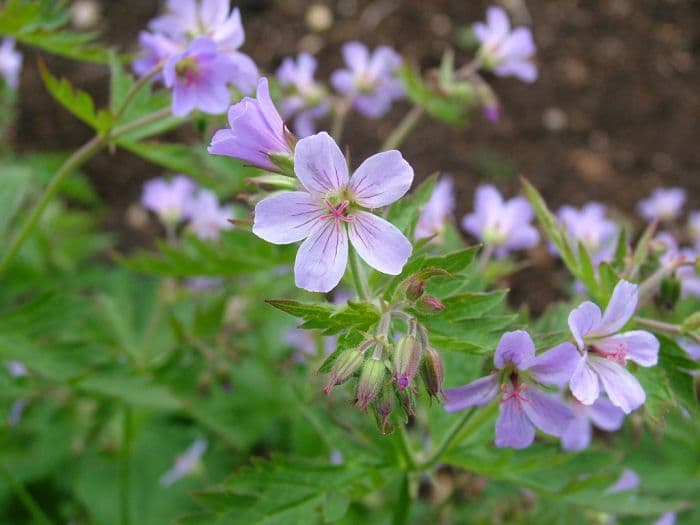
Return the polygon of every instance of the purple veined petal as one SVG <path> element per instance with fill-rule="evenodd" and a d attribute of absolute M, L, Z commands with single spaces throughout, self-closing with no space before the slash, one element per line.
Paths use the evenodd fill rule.
<path fill-rule="evenodd" d="M 498 50 L 499 54 L 504 56 L 528 58 L 536 53 L 536 47 L 533 40 L 532 32 L 528 28 L 520 27 L 514 29 L 505 39 Z"/>
<path fill-rule="evenodd" d="M 511 59 L 494 68 L 494 73 L 499 76 L 505 77 L 509 76 L 513 76 L 527 83 L 532 83 L 537 79 L 538 73 L 537 66 L 528 60 L 515 59 Z"/>
<path fill-rule="evenodd" d="M 634 330 L 602 338 L 596 341 L 595 346 L 605 352 L 613 354 L 620 349 L 625 353 L 626 358 L 634 361 L 643 366 L 648 367 L 654 366 L 658 363 L 659 342 L 655 336 L 649 332 L 642 330 Z"/>
<path fill-rule="evenodd" d="M 535 427 L 526 414 L 516 396 L 514 397 L 506 401 L 502 401 L 499 407 L 499 416 L 496 422 L 495 430 L 496 436 L 495 441 L 495 445 L 499 447 L 508 447 L 518 449 L 528 448 L 534 440 L 535 434 Z"/>
<path fill-rule="evenodd" d="M 294 269 L 296 286 L 309 291 L 327 293 L 337 286 L 343 276 L 347 265 L 348 249 L 348 236 L 342 224 L 332 220 L 327 220 L 319 225 L 316 229 L 301 245 L 296 257 Z"/>
<path fill-rule="evenodd" d="M 508 332 L 503 334 L 497 346 L 494 358 L 494 363 L 497 369 L 502 369 L 508 364 L 512 364 L 517 368 L 523 370 L 527 368 L 532 362 L 535 355 L 535 347 L 531 337 L 526 331 L 520 330 Z"/>
<path fill-rule="evenodd" d="M 296 242 L 309 236 L 319 222 L 320 218 L 325 212 L 325 208 L 308 193 L 296 191 L 282 193 L 270 196 L 259 202 L 255 208 L 254 224 L 252 230 L 255 235 L 269 242 L 276 244 L 286 244 Z"/>
<path fill-rule="evenodd" d="M 295 172 L 301 183 L 310 193 L 323 196 L 339 191 L 347 186 L 349 178 L 346 160 L 336 143 L 325 131 L 299 140 L 294 151 Z"/>
<path fill-rule="evenodd" d="M 638 301 L 638 286 L 624 280 L 620 280 L 613 291 L 613 293 L 604 313 L 600 325 L 589 335 L 594 336 L 604 336 L 613 334 L 618 331 L 627 323 L 634 313 L 636 309 Z"/>
<path fill-rule="evenodd" d="M 565 430 L 561 437 L 562 448 L 567 451 L 579 451 L 584 450 L 589 447 L 592 439 L 592 426 L 584 411 L 580 414 L 574 412 L 574 417 Z"/>
<path fill-rule="evenodd" d="M 592 405 L 600 395 L 600 384 L 598 376 L 595 372 L 589 365 L 587 355 L 583 355 L 580 359 L 573 373 L 569 384 L 571 392 L 578 401 L 585 405 Z"/>
<path fill-rule="evenodd" d="M 502 38 L 508 34 L 510 30 L 510 23 L 505 10 L 497 6 L 490 6 L 487 10 L 487 24 L 492 37 Z"/>
<path fill-rule="evenodd" d="M 373 268 L 383 273 L 394 275 L 400 274 L 412 251 L 412 245 L 404 235 L 395 226 L 383 219 L 369 212 L 359 211 L 351 214 L 352 220 L 348 224 L 348 230 L 350 241 L 357 252 L 364 261 Z"/>
<path fill-rule="evenodd" d="M 625 415 L 623 411 L 617 407 L 608 399 L 604 397 L 599 397 L 597 401 L 588 408 L 588 415 L 590 419 L 596 427 L 608 432 L 618 431 L 624 423 Z"/>
<path fill-rule="evenodd" d="M 528 368 L 534 379 L 540 383 L 556 385 L 561 387 L 568 383 L 580 359 L 580 355 L 573 344 L 567 342 L 559 345 L 535 357 L 532 361 Z"/>
<path fill-rule="evenodd" d="M 528 385 L 522 394 L 523 398 L 521 405 L 528 417 L 535 426 L 545 433 L 558 437 L 562 435 L 574 417 L 570 409 L 558 398 L 550 394 L 543 393 L 532 385 Z"/>
<path fill-rule="evenodd" d="M 269 84 L 267 78 L 261 77 L 258 81 L 256 96 L 258 102 L 263 116 L 271 133 L 281 141 L 284 129 L 284 123 L 278 113 L 270 95 L 269 88 Z M 278 151 L 286 151 L 290 148 L 287 147 Z M 229 121 L 231 121 L 231 116 L 229 113 Z"/>
<path fill-rule="evenodd" d="M 472 407 L 482 406 L 490 402 L 498 393 L 498 378 L 496 374 L 492 374 L 485 377 L 478 379 L 467 385 L 461 387 L 446 389 L 445 394 L 446 401 L 444 407 L 447 412 L 453 412 Z"/>
<path fill-rule="evenodd" d="M 353 193 L 355 202 L 366 208 L 376 208 L 385 206 L 394 202 L 403 196 L 410 189 L 414 175 L 413 169 L 397 150 L 392 150 L 373 155 L 365 160 L 352 175 L 349 184 L 349 188 Z"/>
<path fill-rule="evenodd" d="M 641 406 L 645 401 L 646 397 L 645 393 L 638 380 L 627 370 L 619 364 L 613 361 L 595 356 L 588 357 L 588 364 L 597 374 L 604 389 L 612 403 L 620 408 L 627 414 Z"/>
<path fill-rule="evenodd" d="M 353 72 L 362 72 L 368 67 L 369 59 L 369 50 L 365 45 L 359 42 L 353 41 L 345 44 L 342 49 L 343 56 L 346 63 Z"/>
<path fill-rule="evenodd" d="M 596 330 L 601 325 L 602 315 L 600 309 L 597 305 L 589 301 L 586 301 L 576 308 L 569 314 L 568 323 L 570 329 L 579 349 L 582 350 L 585 348 L 584 338 Z"/>
<path fill-rule="evenodd" d="M 604 492 L 607 494 L 613 494 L 633 490 L 638 488 L 641 480 L 638 475 L 634 470 L 628 468 L 624 468 L 619 479 Z"/>

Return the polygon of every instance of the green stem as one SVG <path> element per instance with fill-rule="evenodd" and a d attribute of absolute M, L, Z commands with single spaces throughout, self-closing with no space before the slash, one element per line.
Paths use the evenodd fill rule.
<path fill-rule="evenodd" d="M 416 462 L 410 444 L 404 423 L 397 417 L 397 431 L 395 433 L 399 447 L 399 450 L 405 463 L 406 470 L 409 471 L 415 470 L 416 466 Z"/>
<path fill-rule="evenodd" d="M 420 470 L 426 470 L 434 466 L 440 459 L 445 452 L 450 448 L 465 426 L 470 421 L 476 410 L 473 408 L 464 413 L 453 425 L 444 436 L 441 442 L 434 450 L 428 459 L 420 465 L 418 466 Z"/>
<path fill-rule="evenodd" d="M 124 411 L 122 425 L 121 464 L 120 489 L 119 495 L 120 497 L 120 505 L 121 525 L 130 525 L 130 462 L 131 448 L 133 437 L 133 431 L 132 410 L 130 406 L 125 406 Z"/>
<path fill-rule="evenodd" d="M 682 335 L 691 339 L 697 343 L 700 343 L 700 335 L 693 332 L 689 332 L 685 333 L 681 326 L 673 324 L 637 316 L 634 319 L 637 324 L 655 331 L 669 334 L 675 336 Z"/>
<path fill-rule="evenodd" d="M 416 126 L 424 114 L 424 110 L 422 106 L 418 106 L 416 105 L 408 112 L 393 131 L 387 138 L 381 148 L 381 151 L 385 151 L 398 148 Z"/>
<path fill-rule="evenodd" d="M 133 121 L 120 127 L 116 127 L 109 135 L 109 139 L 116 139 L 132 131 L 141 127 L 158 121 L 166 117 L 171 115 L 171 108 L 167 107 L 155 112 L 149 114 L 139 119 Z"/>
<path fill-rule="evenodd" d="M 22 484 L 18 482 L 4 464 L 0 464 L 0 472 L 10 487 L 15 493 L 17 497 L 32 517 L 34 522 L 44 525 L 52 525 L 51 521 L 45 513 L 41 509 L 30 493 L 25 488 Z"/>
<path fill-rule="evenodd" d="M 369 287 L 356 251 L 351 248 L 349 256 L 350 266 L 352 276 L 356 291 L 359 297 L 362 301 L 368 301 L 370 297 Z"/>
<path fill-rule="evenodd" d="M 143 87 L 163 68 L 159 65 L 141 77 L 135 82 L 127 93 L 121 104 L 116 110 L 114 114 L 114 122 L 116 123 L 123 115 L 134 98 Z"/>
<path fill-rule="evenodd" d="M 408 522 L 412 500 L 410 492 L 410 474 L 407 472 L 402 476 L 398 499 L 397 500 L 394 514 L 392 520 L 392 525 L 406 525 Z"/>
<path fill-rule="evenodd" d="M 331 127 L 331 135 L 338 144 L 340 144 L 347 116 L 352 105 L 352 100 L 348 98 L 345 98 L 338 101 L 335 108 L 335 115 Z"/>

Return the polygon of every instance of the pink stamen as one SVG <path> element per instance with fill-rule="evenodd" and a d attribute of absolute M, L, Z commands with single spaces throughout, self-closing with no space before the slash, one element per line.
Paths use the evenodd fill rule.
<path fill-rule="evenodd" d="M 504 403 L 515 400 L 517 410 L 521 409 L 520 403 L 526 403 L 530 401 L 523 394 L 527 385 L 523 383 L 519 383 L 517 377 L 514 373 L 510 378 L 513 389 L 509 391 L 508 385 L 501 385 L 500 389 L 505 394 L 499 402 Z"/>
<path fill-rule="evenodd" d="M 351 203 L 347 200 L 340 203 L 336 209 L 331 202 L 327 199 L 322 200 L 328 209 L 329 209 L 330 213 L 325 214 L 320 217 L 321 220 L 333 219 L 338 226 L 340 222 L 353 222 L 354 218 L 353 216 L 345 216 L 344 214 Z"/>
<path fill-rule="evenodd" d="M 618 343 L 614 345 L 612 351 L 606 351 L 594 346 L 589 347 L 589 352 L 598 355 L 607 359 L 618 363 L 624 365 L 626 364 L 627 346 L 625 343 Z"/>

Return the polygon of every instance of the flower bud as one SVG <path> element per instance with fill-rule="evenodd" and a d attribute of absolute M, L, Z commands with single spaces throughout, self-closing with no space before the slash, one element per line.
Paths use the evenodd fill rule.
<path fill-rule="evenodd" d="M 443 394 L 442 390 L 442 386 L 444 378 L 444 368 L 442 360 L 438 352 L 429 346 L 424 349 L 424 357 L 421 364 L 420 371 L 426 390 L 432 397 L 441 398 Z"/>
<path fill-rule="evenodd" d="M 406 293 L 406 298 L 411 301 L 415 301 L 421 297 L 424 293 L 425 287 L 425 282 L 421 279 L 417 279 L 411 281 L 407 288 Z"/>
<path fill-rule="evenodd" d="M 428 313 L 436 313 L 446 309 L 446 307 L 440 300 L 433 296 L 423 296 L 420 300 L 418 305 L 421 311 Z"/>
<path fill-rule="evenodd" d="M 399 390 L 403 390 L 409 386 L 418 372 L 422 354 L 422 350 L 418 341 L 415 336 L 409 335 L 401 338 L 397 344 L 393 357 L 393 377 L 396 381 Z"/>
<path fill-rule="evenodd" d="M 361 410 L 366 410 L 368 406 L 377 396 L 384 385 L 386 377 L 386 367 L 383 361 L 372 357 L 365 362 L 361 371 L 357 387 L 355 402 Z"/>
<path fill-rule="evenodd" d="M 403 390 L 398 390 L 396 393 L 399 400 L 402 408 L 407 417 L 415 416 L 415 392 L 411 388 L 407 388 Z"/>
<path fill-rule="evenodd" d="M 681 280 L 676 276 L 672 276 L 663 280 L 660 287 L 659 299 L 662 307 L 665 307 L 669 309 L 673 309 L 680 297 L 681 293 Z"/>
<path fill-rule="evenodd" d="M 390 387 L 383 389 L 373 404 L 375 414 L 380 431 L 385 435 L 393 432 L 393 426 L 390 420 L 390 417 L 393 410 L 394 402 L 393 389 Z"/>
<path fill-rule="evenodd" d="M 352 349 L 344 350 L 336 359 L 332 366 L 329 379 L 324 389 L 325 394 L 330 394 L 334 386 L 341 384 L 345 381 L 360 368 L 364 360 L 364 353 L 357 349 Z"/>

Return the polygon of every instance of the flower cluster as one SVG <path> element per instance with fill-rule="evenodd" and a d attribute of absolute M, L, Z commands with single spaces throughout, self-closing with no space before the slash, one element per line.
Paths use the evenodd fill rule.
<path fill-rule="evenodd" d="M 230 104 L 229 84 L 245 94 L 253 90 L 258 77 L 258 68 L 250 57 L 238 51 L 245 39 L 240 13 L 237 7 L 231 11 L 229 0 L 168 0 L 166 13 L 149 22 L 149 31 L 141 32 L 139 39 L 142 50 L 141 56 L 133 63 L 134 71 L 140 75 L 157 74 L 162 69 L 161 77 L 166 87 L 172 89 L 172 113 L 177 116 L 183 116 L 196 109 L 213 114 L 223 113 Z"/>

